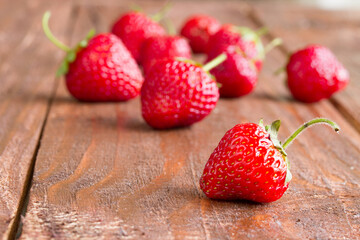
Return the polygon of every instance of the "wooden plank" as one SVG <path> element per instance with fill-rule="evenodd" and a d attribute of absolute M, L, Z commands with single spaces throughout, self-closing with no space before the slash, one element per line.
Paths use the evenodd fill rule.
<path fill-rule="evenodd" d="M 19 8 L 19 2 L 13 1 L 4 1 L 0 10 L 2 18 L 0 25 L 0 43 L 2 47 L 0 51 L 0 77 L 1 81 L 0 96 L 0 223 L 0 234 L 3 238 L 12 237 L 15 233 L 24 199 L 31 175 L 33 158 L 37 148 L 40 134 L 49 106 L 49 100 L 54 88 L 55 81 L 54 74 L 55 68 L 54 64 L 60 60 L 60 56 L 42 34 L 41 25 L 41 19 L 43 12 L 47 9 L 58 9 L 54 17 L 68 17 L 70 12 L 66 7 L 57 6 L 51 7 L 55 4 L 44 3 L 40 1 L 22 2 Z M 54 30 L 58 32 L 61 38 L 65 35 L 64 27 L 59 24 L 53 23 Z"/>
<path fill-rule="evenodd" d="M 331 100 L 335 106 L 353 125 L 360 133 L 360 80 L 360 60 L 360 48 L 359 44 L 360 37 L 359 33 L 360 29 L 360 10 L 329 11 L 311 8 L 300 7 L 294 4 L 272 3 L 273 8 L 271 12 L 267 11 L 270 4 L 264 3 L 259 3 L 254 6 L 256 6 L 257 14 L 261 22 L 266 25 L 271 29 L 273 34 L 279 36 L 285 40 L 285 50 L 289 53 L 303 47 L 308 44 L 315 43 L 321 44 L 330 48 L 349 71 L 350 73 L 351 81 L 345 91 L 335 95 Z"/>
<path fill-rule="evenodd" d="M 273 51 L 268 57 L 257 89 L 252 95 L 238 99 L 221 99 L 213 113 L 203 121 L 189 128 L 163 131 L 156 131 L 149 128 L 141 118 L 139 99 L 124 103 L 79 103 L 72 99 L 67 92 L 63 83 L 59 86 L 37 158 L 34 176 L 34 185 L 31 189 L 28 210 L 24 220 L 22 239 L 77 239 L 81 238 L 98 239 L 248 239 L 252 238 L 263 239 L 285 238 L 300 239 L 309 238 L 332 239 L 340 238 L 355 239 L 359 234 L 356 214 L 360 204 L 359 195 L 359 170 L 360 164 L 358 160 L 360 137 L 332 105 L 326 101 L 311 106 L 289 101 L 286 89 L 281 85 L 274 87 L 274 81 L 280 81 L 281 77 L 273 77 L 272 73 L 285 58 L 281 51 Z M 257 204 L 241 201 L 234 202 L 214 201 L 206 198 L 199 188 L 198 181 L 207 159 L 226 130 L 241 122 L 249 121 L 256 122 L 262 117 L 267 121 L 282 118 L 283 124 L 280 135 L 282 139 L 304 121 L 319 116 L 328 117 L 338 122 L 342 128 L 342 133 L 338 135 L 325 128 L 311 128 L 289 150 L 294 177 L 289 190 L 281 200 L 271 204 Z M 199 11 L 213 15 L 222 21 L 253 26 L 247 17 L 247 6 L 235 1 L 223 2 L 185 2 L 177 2 L 171 15 L 178 25 L 186 15 Z M 106 31 L 114 16 L 125 10 L 119 2 L 113 6 L 98 4 L 80 7 L 74 38 L 79 40 L 91 25 L 96 25 L 99 31 Z M 159 2 L 148 2 L 148 11 L 158 7 Z"/>

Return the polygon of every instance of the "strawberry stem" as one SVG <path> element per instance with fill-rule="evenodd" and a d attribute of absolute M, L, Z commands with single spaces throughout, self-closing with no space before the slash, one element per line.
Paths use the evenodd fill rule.
<path fill-rule="evenodd" d="M 72 49 L 57 39 L 52 33 L 49 27 L 49 19 L 51 15 L 50 11 L 46 11 L 43 16 L 42 20 L 42 24 L 43 30 L 48 39 L 55 45 L 59 48 L 65 51 L 66 52 L 70 52 L 71 50 Z"/>
<path fill-rule="evenodd" d="M 172 6 L 173 5 L 169 2 L 167 2 L 160 10 L 159 12 L 151 16 L 151 19 L 156 22 L 157 22 L 161 21 L 170 9 Z"/>
<path fill-rule="evenodd" d="M 265 49 L 265 54 L 266 54 L 272 50 L 274 48 L 282 44 L 282 39 L 278 38 L 274 38 L 276 39 L 273 39 L 270 43 L 266 45 L 264 51 Z"/>
<path fill-rule="evenodd" d="M 131 5 L 130 9 L 135 12 L 142 12 L 142 7 L 141 9 L 140 5 L 134 3 L 134 4 Z"/>
<path fill-rule="evenodd" d="M 257 32 L 255 32 L 258 37 L 259 35 L 259 37 L 264 35 L 268 33 L 268 28 L 267 27 L 263 27 L 257 30 L 255 31 Z"/>
<path fill-rule="evenodd" d="M 175 36 L 176 34 L 176 30 L 174 25 L 172 21 L 167 18 L 165 18 L 164 20 L 164 24 L 165 23 L 168 34 L 168 35 Z"/>
<path fill-rule="evenodd" d="M 328 119 L 324 118 L 316 118 L 305 123 L 300 127 L 287 139 L 286 140 L 282 146 L 284 150 L 285 148 L 291 144 L 294 139 L 305 129 L 315 124 L 325 124 L 330 125 L 337 133 L 340 129 L 339 126 L 334 122 Z"/>
<path fill-rule="evenodd" d="M 286 70 L 286 69 L 284 66 L 279 68 L 273 73 L 276 77 L 277 76 L 281 73 L 285 72 Z"/>
<path fill-rule="evenodd" d="M 224 52 L 223 54 L 218 55 L 218 56 L 206 64 L 202 67 L 204 71 L 208 72 L 209 71 L 220 64 L 224 61 L 226 60 L 227 56 Z"/>

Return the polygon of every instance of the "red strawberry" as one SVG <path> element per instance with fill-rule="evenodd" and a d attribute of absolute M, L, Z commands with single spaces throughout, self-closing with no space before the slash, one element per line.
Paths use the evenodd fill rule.
<path fill-rule="evenodd" d="M 141 90 L 142 115 L 146 122 L 154 128 L 160 129 L 187 126 L 199 121 L 206 117 L 215 107 L 219 97 L 218 89 L 215 82 L 208 73 L 209 69 L 225 59 L 223 55 L 203 67 L 201 65 L 191 62 L 190 60 L 182 61 L 174 59 L 164 59 L 157 62 L 155 64 L 146 75 L 144 84 Z"/>
<path fill-rule="evenodd" d="M 349 81 L 349 73 L 337 59 L 330 50 L 325 47 L 318 45 L 310 45 L 303 49 L 298 51 L 291 55 L 290 59 L 287 65 L 287 74 L 288 78 L 287 80 L 288 86 L 294 98 L 307 103 L 316 102 L 322 99 L 327 99 L 335 93 L 345 88 Z"/>
<path fill-rule="evenodd" d="M 258 71 L 260 71 L 262 67 L 262 63 L 265 57 L 265 54 L 278 45 L 281 44 L 281 40 L 278 37 L 271 42 L 264 48 L 264 47 L 261 41 L 260 36 L 267 32 L 266 28 L 259 29 L 258 31 L 254 31 L 249 28 L 245 27 L 238 27 L 233 25 L 227 24 L 228 25 L 223 25 L 219 31 L 210 37 L 208 48 L 208 61 L 212 59 L 225 51 L 228 46 L 231 45 L 239 47 L 244 53 L 247 58 L 253 61 Z"/>
<path fill-rule="evenodd" d="M 210 36 L 216 33 L 220 29 L 221 25 L 216 19 L 209 16 L 203 15 L 194 15 L 187 20 L 181 30 L 181 35 L 189 39 L 192 50 L 196 53 L 206 53 L 208 50 L 207 46 L 209 41 Z"/>
<path fill-rule="evenodd" d="M 234 199 L 244 199 L 262 203 L 270 202 L 278 200 L 284 193 L 287 189 L 290 181 L 292 177 L 289 169 L 289 165 L 285 151 L 286 147 L 290 144 L 301 131 L 310 126 L 317 123 L 325 123 L 330 125 L 335 131 L 339 131 L 337 124 L 326 119 L 315 119 L 304 124 L 292 135 L 282 145 L 277 138 L 277 133 L 281 124 L 279 120 L 273 122 L 271 126 L 264 127 L 261 120 L 261 124 L 250 123 L 238 124 L 227 132 L 221 140 L 219 144 L 211 155 L 205 166 L 200 182 L 200 186 L 207 197 L 215 199 L 233 200 Z"/>
<path fill-rule="evenodd" d="M 90 32 L 87 38 L 79 43 L 73 50 L 60 42 L 53 36 L 48 27 L 48 20 L 50 16 L 49 12 L 44 14 L 43 25 L 45 33 L 54 44 L 68 53 L 63 63 L 58 72 L 58 75 L 66 74 L 66 84 L 69 91 L 73 96 L 79 100 L 88 101 L 124 101 L 135 97 L 139 94 L 143 79 L 140 69 L 131 55 L 119 38 L 114 35 L 109 33 L 105 34 L 100 34 L 94 37 L 94 31 Z"/>
<path fill-rule="evenodd" d="M 243 52 L 239 48 L 235 46 L 228 46 L 224 52 L 227 54 L 227 59 L 216 67 L 211 70 L 211 74 L 215 77 L 217 82 L 221 84 L 220 91 L 220 97 L 239 97 L 250 93 L 254 88 L 257 82 L 258 73 L 254 63 L 250 60 L 245 57 Z"/>
<path fill-rule="evenodd" d="M 262 62 L 265 56 L 265 51 L 259 35 L 260 34 L 248 28 L 244 27 L 239 27 L 227 24 L 229 25 L 223 25 L 220 30 L 210 37 L 208 48 L 208 61 L 211 60 L 226 50 L 226 48 L 230 45 L 236 46 L 244 53 L 245 57 L 253 61 L 257 69 L 260 71 L 262 67 Z"/>
<path fill-rule="evenodd" d="M 143 45 L 142 52 L 142 63 L 145 74 L 154 63 L 160 59 L 167 58 L 181 57 L 191 59 L 191 50 L 189 45 L 186 39 L 182 37 L 178 36 L 161 36 L 159 37 L 153 37 L 146 40 Z"/>
<path fill-rule="evenodd" d="M 163 27 L 153 20 L 144 14 L 140 12 L 129 12 L 120 17 L 114 24 L 112 28 L 111 32 L 116 35 L 120 38 L 136 60 L 139 62 L 141 61 L 141 55 L 140 51 L 143 43 L 147 38 L 152 37 L 162 36 L 166 33 Z"/>

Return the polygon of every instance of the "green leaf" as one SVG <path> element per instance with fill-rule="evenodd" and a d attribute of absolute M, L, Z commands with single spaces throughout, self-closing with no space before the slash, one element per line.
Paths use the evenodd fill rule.
<path fill-rule="evenodd" d="M 68 71 L 68 62 L 65 60 L 64 60 L 61 65 L 58 69 L 56 73 L 56 77 L 59 77 L 66 74 Z"/>
<path fill-rule="evenodd" d="M 95 29 L 91 29 L 88 33 L 86 37 L 87 40 L 89 40 L 94 37 L 94 36 L 96 32 L 96 30 Z"/>
<path fill-rule="evenodd" d="M 267 125 L 266 129 L 269 133 L 270 135 L 270 139 L 273 143 L 276 148 L 285 156 L 287 156 L 287 155 L 281 144 L 281 143 L 278 139 L 278 133 L 281 123 L 281 121 L 279 120 L 275 120 L 270 126 L 269 128 Z"/>
<path fill-rule="evenodd" d="M 253 41 L 255 44 L 259 54 L 259 58 L 262 59 L 266 58 L 265 57 L 265 52 L 264 47 L 262 43 L 261 39 L 258 33 L 255 31 L 247 27 L 236 27 L 235 30 L 237 32 L 241 35 L 244 40 L 249 41 Z"/>
<path fill-rule="evenodd" d="M 76 54 L 74 50 L 73 50 L 69 52 L 66 57 L 66 60 L 71 63 L 72 61 L 73 63 L 76 58 Z"/>
<path fill-rule="evenodd" d="M 263 127 L 264 127 L 263 119 L 262 117 L 259 121 L 259 125 Z"/>

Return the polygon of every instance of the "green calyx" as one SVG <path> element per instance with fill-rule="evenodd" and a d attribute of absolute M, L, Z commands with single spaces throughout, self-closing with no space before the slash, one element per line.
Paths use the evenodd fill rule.
<path fill-rule="evenodd" d="M 245 27 L 234 27 L 234 31 L 240 34 L 241 36 L 244 40 L 254 42 L 256 47 L 259 54 L 258 58 L 262 60 L 264 59 L 266 54 L 272 50 L 274 48 L 282 44 L 282 40 L 280 38 L 276 38 L 274 39 L 269 43 L 265 46 L 263 44 L 261 40 L 261 36 L 265 35 L 268 33 L 268 29 L 265 27 L 259 29 L 255 31 L 249 28 Z"/>
<path fill-rule="evenodd" d="M 235 27 L 234 31 L 240 34 L 241 36 L 244 40 L 254 42 L 256 47 L 259 54 L 258 58 L 263 59 L 265 58 L 265 51 L 264 46 L 261 40 L 261 36 L 267 33 L 267 28 L 262 28 L 257 31 L 253 31 L 253 30 L 247 27 Z"/>
<path fill-rule="evenodd" d="M 290 171 L 290 162 L 288 161 L 287 154 L 285 150 L 302 131 L 307 128 L 316 124 L 326 124 L 330 126 L 337 132 L 340 130 L 339 126 L 334 122 L 328 119 L 324 118 L 316 118 L 305 123 L 301 126 L 292 134 L 287 138 L 283 144 L 278 140 L 278 132 L 282 121 L 278 120 L 274 121 L 271 125 L 267 125 L 265 126 L 265 130 L 269 133 L 270 137 L 270 139 L 274 145 L 276 149 L 278 149 L 283 156 L 287 166 L 287 170 L 285 182 L 284 184 L 286 184 L 291 181 L 292 177 L 292 175 Z M 264 127 L 263 120 L 261 119 L 259 123 L 259 125 Z"/>
<path fill-rule="evenodd" d="M 94 29 L 90 30 L 86 37 L 82 40 L 73 48 L 71 48 L 66 45 L 57 39 L 52 33 L 49 27 L 49 20 L 51 15 L 52 14 L 48 11 L 44 13 L 42 20 L 42 24 L 43 30 L 48 39 L 55 45 L 59 48 L 66 52 L 66 55 L 59 68 L 57 71 L 56 76 L 58 77 L 64 75 L 68 72 L 70 64 L 75 61 L 77 53 L 79 51 L 87 46 L 90 39 L 95 35 L 95 31 Z"/>

